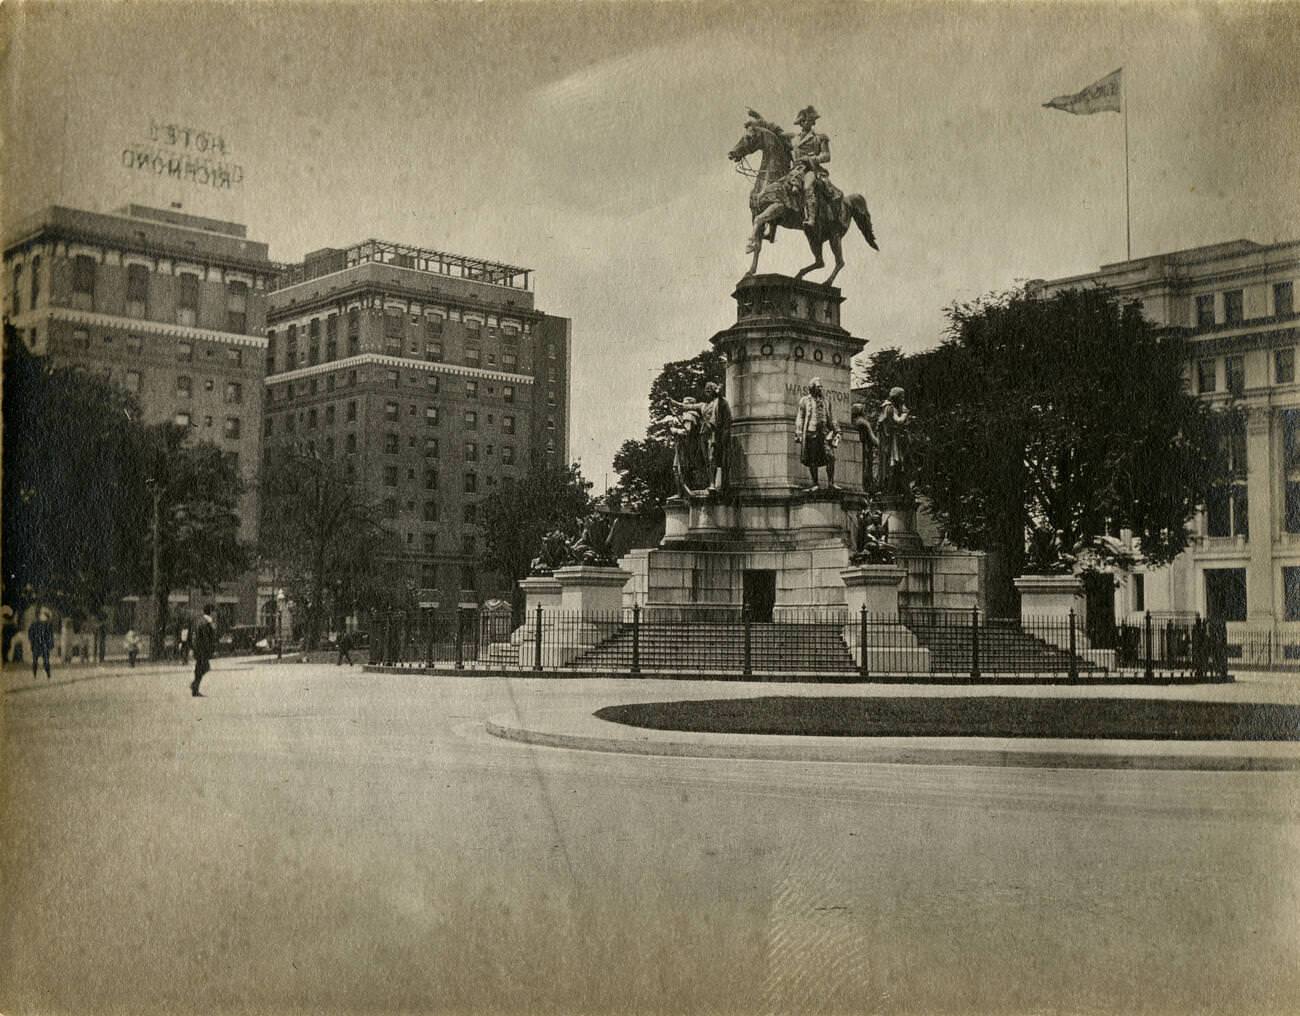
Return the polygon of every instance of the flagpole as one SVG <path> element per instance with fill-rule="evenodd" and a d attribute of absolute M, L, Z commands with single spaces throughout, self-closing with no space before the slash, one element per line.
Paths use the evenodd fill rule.
<path fill-rule="evenodd" d="M 1131 222 L 1129 176 L 1129 143 L 1128 120 L 1128 106 L 1127 89 L 1121 93 L 1121 101 L 1123 114 L 1124 136 L 1125 204 L 1126 232 L 1126 260 L 1132 260 L 1131 241 Z"/>

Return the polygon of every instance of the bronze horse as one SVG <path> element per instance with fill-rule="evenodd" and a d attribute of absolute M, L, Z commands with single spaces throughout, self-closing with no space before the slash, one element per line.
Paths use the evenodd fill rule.
<path fill-rule="evenodd" d="M 761 125 L 751 122 L 746 125 L 746 132 L 727 155 L 736 164 L 750 153 L 761 151 L 762 158 L 750 196 L 750 206 L 754 224 L 750 248 L 754 257 L 746 277 L 755 274 L 764 239 L 775 241 L 777 226 L 804 231 L 815 261 L 797 272 L 796 279 L 825 266 L 822 253 L 824 243 L 829 241 L 835 260 L 834 269 L 823 284 L 830 286 L 844 264 L 840 242 L 852 223 L 857 223 L 869 247 L 878 250 L 865 198 L 860 194 L 848 194 L 834 207 L 818 217 L 816 227 L 806 227 L 787 179 L 792 163 L 791 146 L 786 138 Z"/>

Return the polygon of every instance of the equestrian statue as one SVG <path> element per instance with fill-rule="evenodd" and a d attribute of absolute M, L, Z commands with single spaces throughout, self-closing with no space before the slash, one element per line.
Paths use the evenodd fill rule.
<path fill-rule="evenodd" d="M 788 133 L 750 108 L 744 134 L 728 155 L 740 171 L 755 178 L 749 199 L 754 225 L 747 251 L 754 256 L 747 277 L 755 274 L 764 240 L 775 242 L 777 226 L 804 231 L 815 261 L 797 272 L 796 279 L 823 267 L 823 244 L 829 241 L 836 265 L 824 284 L 829 286 L 844 265 L 840 240 L 856 222 L 870 248 L 878 250 L 865 198 L 860 194 L 846 195 L 831 183 L 825 166 L 830 160 L 829 138 L 813 129 L 819 114 L 809 105 L 795 116 L 800 133 Z M 754 152 L 762 152 L 758 171 L 752 171 L 742 160 Z"/>

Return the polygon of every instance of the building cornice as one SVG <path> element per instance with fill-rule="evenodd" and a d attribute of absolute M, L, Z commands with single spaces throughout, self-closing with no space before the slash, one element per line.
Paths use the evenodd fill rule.
<path fill-rule="evenodd" d="M 119 329 L 126 331 L 164 336 L 184 340 L 205 341 L 264 349 L 268 343 L 265 337 L 233 332 L 228 332 L 131 317 L 125 317 L 56 306 L 40 308 L 20 314 L 13 322 L 16 327 L 29 327 L 40 321 L 62 321 L 94 327 Z"/>
<path fill-rule="evenodd" d="M 267 259 L 243 257 L 195 247 L 175 246 L 162 242 L 140 241 L 118 236 L 107 236 L 91 230 L 81 230 L 64 225 L 44 222 L 32 230 L 8 242 L 5 247 L 5 258 L 9 259 L 14 251 L 46 238 L 57 242 L 74 243 L 140 255 L 152 259 L 183 260 L 246 271 L 265 278 L 269 282 L 275 278 L 276 265 Z M 218 239 L 230 243 L 253 243 L 257 242 L 195 230 L 191 230 L 206 238 Z M 123 218 L 124 222 L 145 222 L 149 225 L 179 228 L 170 224 Z"/>
<path fill-rule="evenodd" d="M 278 327 L 288 319 L 310 314 L 314 310 L 350 302 L 368 294 L 376 294 L 410 302 L 415 301 L 421 304 L 465 308 L 478 312 L 517 317 L 536 322 L 548 316 L 534 308 L 486 300 L 469 294 L 449 293 L 436 289 L 407 287 L 386 282 L 363 278 L 341 288 L 291 302 L 287 305 L 280 304 L 276 297 L 293 289 L 348 272 L 355 272 L 367 266 L 355 266 L 282 289 L 271 290 L 268 294 L 268 327 Z M 524 291 L 499 286 L 506 293 L 519 293 Z M 409 269 L 399 269 L 421 275 L 425 274 Z M 397 268 L 390 265 L 380 265 L 384 269 Z M 431 276 L 436 279 L 446 278 L 442 276 Z"/>
<path fill-rule="evenodd" d="M 530 375 L 491 370 L 435 361 L 414 360 L 374 353 L 363 353 L 340 360 L 336 360 L 266 376 L 265 383 L 269 385 L 292 381 L 365 365 L 380 365 L 387 368 L 417 370 L 476 379 L 491 380 L 522 385 L 535 383 L 535 378 Z"/>

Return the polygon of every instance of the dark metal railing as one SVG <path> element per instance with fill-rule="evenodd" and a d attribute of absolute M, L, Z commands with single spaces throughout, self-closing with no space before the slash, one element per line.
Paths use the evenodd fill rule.
<path fill-rule="evenodd" d="M 370 662 L 396 667 L 492 672 L 648 674 L 712 677 L 777 677 L 830 680 L 936 679 L 978 681 L 998 678 L 1076 680 L 1111 679 L 1227 679 L 1231 650 L 1221 628 L 1202 620 L 1146 617 L 1142 623 L 1088 628 L 1075 615 L 1011 619 L 989 618 L 977 609 L 955 611 L 920 608 L 886 616 L 834 606 L 780 608 L 759 618 L 747 609 L 732 606 L 666 607 L 651 605 L 601 612 L 575 612 L 535 607 L 516 623 L 508 611 L 469 609 L 438 613 L 410 611 L 375 615 L 370 626 Z"/>

